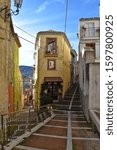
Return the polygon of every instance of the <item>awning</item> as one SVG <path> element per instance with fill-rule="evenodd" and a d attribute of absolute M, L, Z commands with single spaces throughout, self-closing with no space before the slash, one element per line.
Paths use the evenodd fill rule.
<path fill-rule="evenodd" d="M 63 82 L 62 78 L 60 77 L 44 77 L 44 82 Z"/>

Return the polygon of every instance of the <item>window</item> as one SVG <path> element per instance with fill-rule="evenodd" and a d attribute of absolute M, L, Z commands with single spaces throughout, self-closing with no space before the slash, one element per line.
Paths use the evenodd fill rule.
<path fill-rule="evenodd" d="M 56 47 L 57 43 L 57 39 L 55 38 L 47 38 L 47 45 L 46 54 L 56 54 L 57 52 L 57 45 Z"/>
<path fill-rule="evenodd" d="M 95 55 L 96 47 L 95 43 L 87 43 L 84 45 L 88 48 L 90 48 L 94 50 L 94 57 L 96 54 Z"/>
<path fill-rule="evenodd" d="M 55 60 L 48 60 L 48 70 L 55 70 L 56 68 L 56 64 Z"/>
<path fill-rule="evenodd" d="M 86 32 L 88 37 L 94 37 L 95 35 L 95 27 L 94 29 L 95 25 L 94 23 L 87 23 L 87 32 Z"/>
<path fill-rule="evenodd" d="M 83 32 L 83 36 L 86 37 L 95 37 L 95 31 L 96 33 L 95 28 L 95 24 L 92 22 L 88 23 L 86 23 L 84 28 L 83 26 L 82 28 Z"/>
<path fill-rule="evenodd" d="M 86 43 L 86 45 L 85 43 L 86 47 L 91 48 L 94 50 L 95 50 L 95 43 Z"/>

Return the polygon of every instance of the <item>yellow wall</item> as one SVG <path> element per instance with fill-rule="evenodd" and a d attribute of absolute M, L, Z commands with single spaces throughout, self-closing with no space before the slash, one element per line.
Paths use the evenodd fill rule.
<path fill-rule="evenodd" d="M 22 109 L 22 104 L 23 88 L 23 82 L 21 73 L 19 67 L 19 47 L 17 43 L 15 38 L 14 37 L 14 41 L 13 56 L 14 56 L 13 59 L 13 101 L 14 111 L 17 111 Z"/>
<path fill-rule="evenodd" d="M 71 60 L 71 56 L 69 47 L 65 41 L 64 43 L 64 39 L 62 39 L 63 53 L 63 69 L 64 67 L 63 74 L 63 79 L 64 83 L 63 81 L 64 87 L 63 92 L 65 93 L 69 86 L 70 86 L 71 78 L 71 68 L 70 64 Z"/>
<path fill-rule="evenodd" d="M 19 96 L 18 94 L 19 98 L 19 110 L 22 110 L 24 107 L 24 103 L 23 90 L 23 80 L 22 75 L 20 69 L 19 70 Z M 18 54 L 18 56 L 19 56 L 19 55 Z"/>
<path fill-rule="evenodd" d="M 18 82 L 16 82 L 16 76 L 14 76 L 14 73 L 18 72 L 19 67 L 18 56 L 18 46 L 15 40 L 14 36 L 14 32 L 13 27 L 12 20 L 10 17 L 5 20 L 5 10 L 3 10 L 0 14 L 0 65 L 0 85 L 1 83 L 0 90 L 0 112 L 8 112 L 9 110 L 12 111 L 13 109 L 11 108 L 13 105 L 14 96 L 13 95 L 18 93 L 18 92 L 17 88 L 14 92 L 13 90 L 16 86 Z M 0 0 L 0 6 L 8 6 L 10 9 L 10 0 Z M 16 54 L 14 53 L 15 51 L 16 53 Z M 15 54 L 15 58 L 14 56 Z M 13 71 L 15 70 L 15 72 Z M 17 90 L 17 92 L 15 91 Z M 12 101 L 12 105 L 11 103 Z M 15 69 L 14 68 L 15 66 Z"/>
<path fill-rule="evenodd" d="M 9 37 L 10 23 L 9 18 L 6 22 L 4 19 L 5 10 L 0 13 L 0 112 L 7 112 L 8 110 L 8 64 L 10 59 L 8 59 L 9 55 Z M 10 6 L 10 2 L 9 0 L 3 1 L 5 0 L 0 0 L 0 6 L 4 6 L 6 4 L 8 6 Z"/>
<path fill-rule="evenodd" d="M 38 39 L 37 40 L 37 44 L 40 37 L 40 46 L 38 56 L 38 78 L 36 84 L 36 95 L 37 93 L 36 99 L 38 99 L 38 104 L 39 106 L 40 96 L 40 92 L 41 84 L 45 83 L 44 82 L 44 77 L 61 77 L 63 80 L 63 95 L 68 88 L 70 83 L 71 78 L 70 75 L 71 75 L 70 70 L 70 58 L 71 60 L 70 51 L 70 47 L 67 42 L 66 43 L 65 36 L 62 34 L 58 34 L 54 35 L 46 34 L 42 33 L 44 34 L 39 34 L 39 37 L 37 34 Z M 45 57 L 46 43 L 46 39 L 47 37 L 52 38 L 57 38 L 57 55 L 58 53 L 57 57 L 49 57 L 46 55 Z M 47 65 L 48 59 L 56 60 L 56 70 L 47 70 Z"/>

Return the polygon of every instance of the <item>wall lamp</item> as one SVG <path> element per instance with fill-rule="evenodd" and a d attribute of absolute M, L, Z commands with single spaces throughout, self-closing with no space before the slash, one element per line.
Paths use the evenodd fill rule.
<path fill-rule="evenodd" d="M 0 6 L 0 14 L 4 9 L 5 11 L 5 18 L 8 18 L 11 14 L 16 15 L 20 14 L 19 13 L 19 7 L 20 9 L 22 5 L 22 1 L 24 0 L 14 0 L 14 6 L 17 8 L 14 12 L 12 9 L 8 9 L 7 10 L 8 6 L 4 6 L 2 9 Z"/>

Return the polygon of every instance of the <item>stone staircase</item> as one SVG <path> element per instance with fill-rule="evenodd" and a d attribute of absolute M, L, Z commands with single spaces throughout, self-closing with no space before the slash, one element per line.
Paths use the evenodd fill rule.
<path fill-rule="evenodd" d="M 46 122 L 39 128 L 27 138 L 23 139 L 23 141 L 15 146 L 14 150 L 99 150 L 100 148 L 100 143 L 99 134 L 96 132 L 94 132 L 90 123 L 88 123 L 84 115 L 82 107 L 80 100 L 79 91 L 79 87 L 77 86 L 72 86 L 66 93 L 62 102 L 54 103 L 53 106 L 53 112 L 55 116 Z"/>

